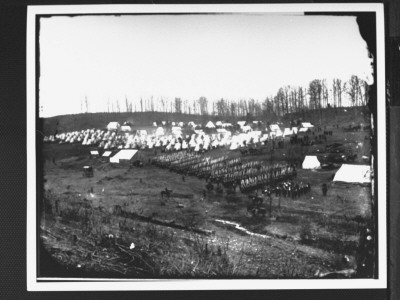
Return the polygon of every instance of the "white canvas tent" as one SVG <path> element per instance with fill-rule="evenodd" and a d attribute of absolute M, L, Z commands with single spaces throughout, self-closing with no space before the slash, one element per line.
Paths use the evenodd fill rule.
<path fill-rule="evenodd" d="M 102 157 L 109 157 L 111 155 L 112 151 L 105 151 L 102 155 Z"/>
<path fill-rule="evenodd" d="M 247 125 L 244 126 L 243 127 L 242 125 L 241 130 L 246 133 L 252 131 L 252 130 L 251 126 Z"/>
<path fill-rule="evenodd" d="M 222 123 L 221 127 L 222 126 L 224 128 L 228 127 L 232 127 L 233 125 L 230 123 Z"/>
<path fill-rule="evenodd" d="M 304 169 L 320 169 L 321 167 L 320 163 L 317 157 L 315 156 L 306 156 L 303 162 L 302 167 Z"/>
<path fill-rule="evenodd" d="M 279 126 L 277 124 L 274 124 L 270 125 L 270 130 L 272 131 L 276 131 L 280 130 Z"/>
<path fill-rule="evenodd" d="M 361 183 L 371 183 L 371 167 L 368 165 L 355 165 L 343 164 L 339 170 L 337 171 L 333 180 L 335 182 Z"/>
<path fill-rule="evenodd" d="M 215 126 L 212 121 L 210 121 L 206 124 L 206 128 L 215 128 Z"/>
<path fill-rule="evenodd" d="M 117 122 L 110 122 L 107 126 L 107 128 L 109 131 L 114 130 L 118 130 L 120 128 L 120 124 Z"/>
<path fill-rule="evenodd" d="M 120 163 L 121 160 L 126 160 L 128 161 L 132 159 L 134 155 L 138 152 L 138 150 L 132 149 L 122 149 L 116 154 L 112 157 L 110 158 L 110 162 L 113 163 Z"/>
<path fill-rule="evenodd" d="M 164 135 L 164 131 L 163 127 L 158 127 L 155 133 L 156 136 L 163 136 Z"/>
<path fill-rule="evenodd" d="M 147 131 L 145 130 L 137 130 L 136 135 L 139 136 L 146 136 L 147 135 Z"/>
<path fill-rule="evenodd" d="M 238 121 L 237 124 L 239 124 L 241 127 L 245 125 L 246 123 L 246 121 Z"/>
<path fill-rule="evenodd" d="M 293 134 L 292 130 L 289 128 L 285 128 L 284 131 L 284 136 L 288 136 Z"/>
<path fill-rule="evenodd" d="M 315 126 L 311 124 L 312 123 L 307 122 L 303 122 L 302 125 L 303 128 L 312 128 Z"/>
<path fill-rule="evenodd" d="M 121 131 L 122 131 L 126 132 L 131 131 L 131 126 L 127 125 L 123 125 L 122 127 L 121 125 Z"/>
<path fill-rule="evenodd" d="M 91 156 L 99 156 L 99 152 L 96 150 L 92 150 L 91 152 L 90 150 Z"/>

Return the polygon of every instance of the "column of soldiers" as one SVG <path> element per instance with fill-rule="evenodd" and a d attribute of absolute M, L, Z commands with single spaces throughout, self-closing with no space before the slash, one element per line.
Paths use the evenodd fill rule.
<path fill-rule="evenodd" d="M 280 164 L 276 163 L 276 164 L 269 166 L 264 167 L 260 169 L 258 173 L 251 174 L 253 175 L 246 178 L 243 178 L 240 182 L 240 191 L 245 192 L 260 189 L 264 187 L 269 184 L 274 184 L 280 181 L 290 179 L 296 177 L 297 173 L 296 168 L 293 164 L 289 165 L 289 164 L 280 163 Z"/>
<path fill-rule="evenodd" d="M 264 161 L 250 161 L 246 162 L 239 158 L 228 159 L 227 156 L 216 158 L 209 157 L 199 154 L 184 152 L 179 152 L 160 156 L 153 159 L 153 163 L 158 166 L 166 168 L 167 167 L 172 171 L 188 175 L 194 175 L 200 178 L 210 179 L 211 183 L 221 183 L 226 187 L 233 186 L 235 189 L 238 184 L 241 191 L 246 192 L 264 188 L 268 185 L 275 185 L 284 180 L 293 179 L 296 175 L 296 168 L 294 164 L 280 163 L 268 164 Z M 294 195 L 300 194 L 303 189 L 302 187 L 285 183 L 285 185 L 278 185 L 278 193 L 286 194 L 295 190 Z"/>
<path fill-rule="evenodd" d="M 292 181 L 287 181 L 281 182 L 276 185 L 273 187 L 270 186 L 265 189 L 264 193 L 270 192 L 271 193 L 275 193 L 275 196 L 278 197 L 282 196 L 286 198 L 287 197 L 294 199 L 295 199 L 311 191 L 311 186 L 309 183 L 305 184 L 304 185 L 301 181 L 300 183 L 290 180 Z"/>

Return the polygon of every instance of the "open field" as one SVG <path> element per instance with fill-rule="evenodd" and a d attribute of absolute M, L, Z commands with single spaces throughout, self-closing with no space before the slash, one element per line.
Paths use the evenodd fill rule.
<path fill-rule="evenodd" d="M 205 193 L 206 180 L 191 176 L 183 176 L 152 165 L 149 160 L 155 155 L 152 150 L 140 150 L 136 157 L 144 162 L 143 168 L 127 165 L 114 165 L 89 156 L 90 147 L 74 144 L 44 144 L 42 149 L 43 183 L 42 212 L 40 223 L 42 246 L 54 261 L 64 267 L 68 276 L 113 277 L 149 277 L 153 278 L 206 277 L 309 278 L 335 271 L 357 269 L 360 233 L 371 223 L 371 187 L 351 184 L 333 183 L 332 179 L 337 169 L 325 170 L 302 170 L 299 165 L 296 181 L 311 184 L 311 191 L 295 199 L 273 196 L 271 205 L 265 200 L 263 205 L 268 213 L 264 216 L 253 216 L 247 212 L 249 196 L 239 191 L 229 195 L 225 189 L 221 195 L 214 190 Z M 362 155 L 371 155 L 367 132 L 347 132 L 332 127 L 334 134 L 323 144 L 302 147 L 285 142 L 285 147 L 271 155 L 266 151 L 259 155 L 245 155 L 244 160 L 290 161 L 301 163 L 306 154 L 314 153 L 324 162 L 325 145 L 337 142 L 350 144 L 358 154 L 355 163 L 362 163 Z M 210 151 L 204 155 L 216 157 L 223 155 L 240 158 L 240 152 L 219 149 Z M 82 170 L 83 165 L 93 165 L 94 177 L 83 177 Z M 170 200 L 162 199 L 160 192 L 166 188 L 173 190 Z M 321 186 L 323 182 L 328 185 L 327 197 L 322 195 Z"/>

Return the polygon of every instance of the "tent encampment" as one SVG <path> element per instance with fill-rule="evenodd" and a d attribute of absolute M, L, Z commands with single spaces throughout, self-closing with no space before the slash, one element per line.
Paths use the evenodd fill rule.
<path fill-rule="evenodd" d="M 333 180 L 335 182 L 361 183 L 371 183 L 371 167 L 368 165 L 357 165 L 343 164 L 339 170 L 336 173 Z"/>
<path fill-rule="evenodd" d="M 112 157 L 110 158 L 110 162 L 113 163 L 119 163 L 122 161 L 128 161 L 132 159 L 134 155 L 138 152 L 138 150 L 132 149 L 122 149 L 116 154 Z"/>
<path fill-rule="evenodd" d="M 320 169 L 321 167 L 321 165 L 317 157 L 315 156 L 306 156 L 302 164 L 302 168 L 305 169 Z"/>

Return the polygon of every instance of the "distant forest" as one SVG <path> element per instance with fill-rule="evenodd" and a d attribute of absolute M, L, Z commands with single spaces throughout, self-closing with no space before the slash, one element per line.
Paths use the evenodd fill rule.
<path fill-rule="evenodd" d="M 126 96 L 124 103 L 118 100 L 108 102 L 106 113 L 137 112 L 154 112 L 173 113 L 205 116 L 238 117 L 248 116 L 259 117 L 267 117 L 272 116 L 279 117 L 289 113 L 297 113 L 309 110 L 315 110 L 332 107 L 355 106 L 362 106 L 368 104 L 368 84 L 357 76 L 353 75 L 347 82 L 340 79 L 333 79 L 330 83 L 326 80 L 316 79 L 310 82 L 307 87 L 296 87 L 288 85 L 280 88 L 275 95 L 271 95 L 262 101 L 251 99 L 232 100 L 223 98 L 216 101 L 209 101 L 205 96 L 195 100 L 189 100 L 180 98 L 170 99 L 163 98 L 159 99 L 149 98 L 142 98 L 133 104 Z M 90 113 L 90 101 L 86 98 L 81 103 L 81 113 Z"/>

